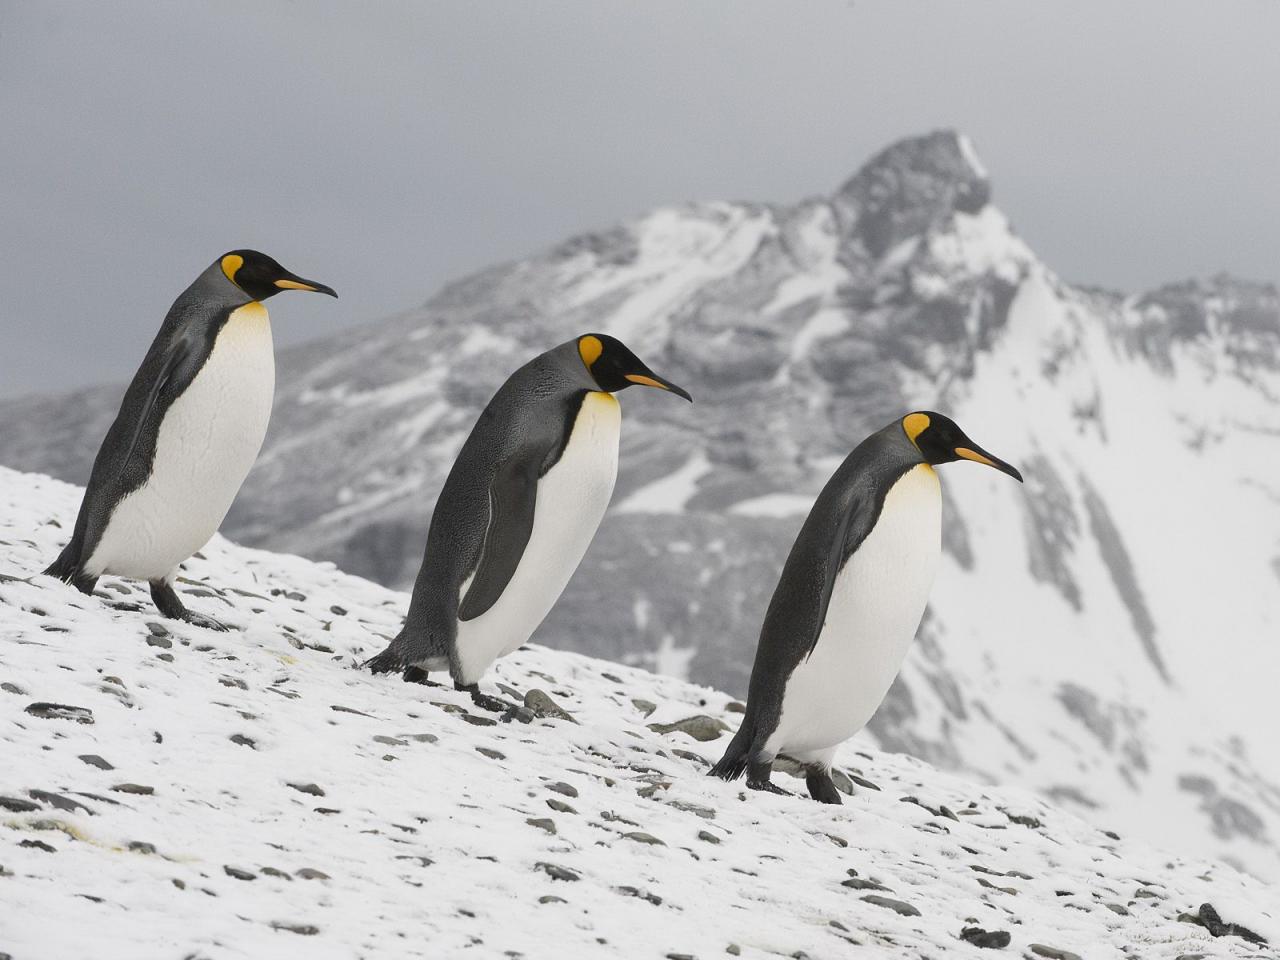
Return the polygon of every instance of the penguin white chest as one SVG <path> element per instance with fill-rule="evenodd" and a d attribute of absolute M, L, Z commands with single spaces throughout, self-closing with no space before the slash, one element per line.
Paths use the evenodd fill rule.
<path fill-rule="evenodd" d="M 837 575 L 824 623 L 812 654 L 793 671 L 786 684 L 779 726 L 767 744 L 770 751 L 804 755 L 829 751 L 862 728 L 881 704 L 900 668 L 927 605 L 941 551 L 941 494 L 936 472 L 923 463 L 904 474 L 888 492 L 877 523 Z"/>
<path fill-rule="evenodd" d="M 168 408 L 159 427 L 151 472 L 145 484 L 118 503 L 86 568 L 91 573 L 113 573 L 143 579 L 161 579 L 208 542 L 222 522 L 260 450 L 270 418 L 275 378 L 273 344 L 267 310 L 255 301 L 235 310 L 220 330 L 210 354 L 185 391 Z"/>
<path fill-rule="evenodd" d="M 619 402 L 609 393 L 591 392 L 584 399 L 561 457 L 538 481 L 532 531 L 517 568 L 498 600 L 482 616 L 458 623 L 456 647 L 465 682 L 476 682 L 494 659 L 509 654 L 526 642 L 554 605 L 582 559 L 607 509 L 616 480 L 621 417 Z M 470 579 L 462 587 L 461 594 L 464 598 Z"/>

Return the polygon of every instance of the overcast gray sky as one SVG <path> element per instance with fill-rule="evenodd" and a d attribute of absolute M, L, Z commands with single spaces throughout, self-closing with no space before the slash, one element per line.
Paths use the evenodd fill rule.
<path fill-rule="evenodd" d="M 0 395 L 75 387 L 131 375 L 171 301 L 214 256 L 237 246 L 259 247 L 299 273 L 338 287 L 342 300 L 292 295 L 271 302 L 278 343 L 294 342 L 418 303 L 449 278 L 670 202 L 714 198 L 789 201 L 830 190 L 892 139 L 946 125 L 968 131 L 993 176 L 996 201 L 1049 264 L 1070 280 L 1133 289 L 1222 270 L 1280 281 L 1280 2 L 942 0 L 579 2 L 277 2 L 230 0 L 176 2 L 0 0 Z"/>

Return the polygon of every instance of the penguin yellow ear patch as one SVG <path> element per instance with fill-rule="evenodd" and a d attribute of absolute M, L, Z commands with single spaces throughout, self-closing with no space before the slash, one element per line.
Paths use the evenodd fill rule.
<path fill-rule="evenodd" d="M 926 414 L 920 413 L 913 413 L 906 416 L 902 422 L 904 430 L 910 441 L 915 445 L 917 437 L 930 426 L 930 419 Z"/>
<path fill-rule="evenodd" d="M 581 359 L 589 370 L 603 352 L 603 345 L 599 338 L 589 335 L 581 338 L 578 343 L 578 348 Z"/>
<path fill-rule="evenodd" d="M 237 272 L 243 265 L 243 258 L 236 254 L 228 254 L 223 257 L 221 261 L 221 269 L 229 281 L 235 282 L 235 276 Z"/>

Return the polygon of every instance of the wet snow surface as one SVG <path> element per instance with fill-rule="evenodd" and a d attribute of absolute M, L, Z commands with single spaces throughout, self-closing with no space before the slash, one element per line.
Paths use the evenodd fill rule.
<path fill-rule="evenodd" d="M 91 599 L 44 578 L 0 582 L 0 949 L 15 958 L 128 957 L 688 957 L 991 956 L 992 949 L 1027 957 L 1275 956 L 1214 919 L 1280 940 L 1280 892 L 1221 865 L 1184 859 L 1111 835 L 1020 790 L 975 786 L 905 756 L 847 747 L 838 764 L 859 783 L 841 808 L 759 794 L 703 776 L 738 716 L 725 694 L 601 661 L 532 646 L 499 663 L 483 687 L 534 706 L 519 720 L 502 724 L 451 689 L 371 676 L 353 668 L 396 630 L 406 597 L 309 561 L 231 546 L 219 538 L 187 566 L 180 588 L 188 605 L 237 627 L 225 635 L 158 618 L 141 586 L 107 577 Z M 78 494 L 72 486 L 0 469 L 0 573 L 23 577 L 46 563 L 70 531 Z M 778 773 L 777 782 L 801 792 L 802 782 Z"/>

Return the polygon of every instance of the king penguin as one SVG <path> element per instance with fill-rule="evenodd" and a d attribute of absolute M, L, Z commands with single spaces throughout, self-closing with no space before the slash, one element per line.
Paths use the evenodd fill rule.
<path fill-rule="evenodd" d="M 176 299 L 126 392 L 121 407 L 96 456 L 70 542 L 44 573 L 61 579 L 89 595 L 100 575 L 111 574 L 149 581 L 152 598 L 162 615 L 218 630 L 225 625 L 185 608 L 173 586 L 179 565 L 201 548 L 218 529 L 262 445 L 271 411 L 274 387 L 274 354 L 268 315 L 262 301 L 285 289 L 337 295 L 330 287 L 298 277 L 263 253 L 241 249 L 220 256 Z"/>
<path fill-rule="evenodd" d="M 859 444 L 822 489 L 790 552 L 766 613 L 757 648 L 742 725 L 711 773 L 731 781 L 746 773 L 749 788 L 785 793 L 770 782 L 772 763 L 782 753 L 803 765 L 810 796 L 823 803 L 842 802 L 829 771 L 837 747 L 865 725 L 882 702 L 898 672 L 923 615 L 941 552 L 941 491 L 934 465 L 965 459 L 988 465 L 1021 481 L 1021 473 L 972 442 L 950 418 L 923 410 L 894 421 Z"/>
<path fill-rule="evenodd" d="M 404 670 L 405 680 L 425 681 L 425 671 L 448 669 L 457 688 L 468 691 L 478 706 L 502 712 L 508 704 L 479 692 L 478 682 L 491 663 L 525 643 L 552 608 L 586 552 L 609 503 L 617 474 L 621 413 L 615 393 L 635 384 L 663 389 L 691 401 L 690 393 L 652 372 L 630 349 L 613 337 L 597 333 L 580 336 L 539 355 L 514 372 L 490 400 L 457 457 L 438 498 L 430 524 L 424 559 L 416 580 L 405 624 L 387 648 L 365 664 L 376 673 Z"/>

